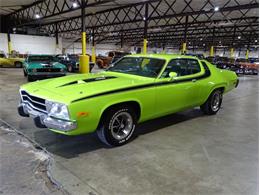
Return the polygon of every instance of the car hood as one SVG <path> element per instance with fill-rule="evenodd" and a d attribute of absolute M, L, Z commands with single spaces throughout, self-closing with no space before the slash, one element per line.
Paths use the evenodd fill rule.
<path fill-rule="evenodd" d="M 53 101 L 69 104 L 74 101 L 97 95 L 116 90 L 143 85 L 149 84 L 154 82 L 154 78 L 148 78 L 144 77 L 125 74 L 121 73 L 107 72 L 100 72 L 102 73 L 77 74 L 53 79 L 49 79 L 26 84 L 21 87 L 21 89 L 26 91 L 30 94 L 39 97 Z"/>
<path fill-rule="evenodd" d="M 27 62 L 28 66 L 29 69 L 40 68 L 64 68 L 66 67 L 62 64 L 58 62 Z"/>

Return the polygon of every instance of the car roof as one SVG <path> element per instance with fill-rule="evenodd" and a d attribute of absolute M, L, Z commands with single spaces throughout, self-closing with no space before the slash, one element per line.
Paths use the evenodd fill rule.
<path fill-rule="evenodd" d="M 194 59 L 198 60 L 199 59 L 195 56 L 184 55 L 178 54 L 131 54 L 133 55 L 128 55 L 125 57 L 142 57 L 157 58 L 168 60 L 180 58 Z"/>

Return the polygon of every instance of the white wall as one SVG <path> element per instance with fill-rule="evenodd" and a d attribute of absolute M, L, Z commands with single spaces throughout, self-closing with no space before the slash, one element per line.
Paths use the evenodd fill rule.
<path fill-rule="evenodd" d="M 56 48 L 56 42 L 55 37 L 36 36 L 28 35 L 11 34 L 10 36 L 11 40 L 11 44 L 12 50 L 16 50 L 17 51 L 21 54 L 52 54 L 61 53 L 62 51 L 62 39 L 59 39 L 59 46 L 60 47 Z M 0 50 L 6 52 L 7 54 L 8 50 L 8 45 L 7 34 L 1 33 L 0 34 Z"/>
<path fill-rule="evenodd" d="M 68 53 L 81 54 L 81 43 L 79 42 L 74 43 L 68 40 L 63 39 L 59 38 L 59 46 L 60 47 L 56 48 L 56 44 L 55 37 L 36 36 L 28 35 L 11 34 L 11 38 L 12 50 L 16 50 L 21 54 L 59 54 L 63 52 Z M 114 50 L 121 50 L 120 45 L 106 44 L 97 44 L 96 49 L 96 55 L 107 55 L 107 52 Z M 8 47 L 7 34 L 0 33 L 0 51 L 8 52 Z M 225 54 L 223 49 L 218 48 L 216 54 L 222 56 L 230 56 L 230 50 L 226 48 Z M 163 48 L 154 48 L 148 47 L 148 53 L 161 53 Z M 255 51 L 250 51 L 249 57 L 258 57 L 259 53 L 258 49 L 253 50 Z M 129 46 L 125 45 L 123 49 L 124 51 L 128 51 L 130 52 L 135 53 L 134 47 Z M 235 56 L 241 58 L 245 58 L 245 50 L 240 51 L 240 57 L 238 51 L 235 51 Z M 179 49 L 172 49 L 166 48 L 166 53 L 180 53 Z M 205 57 L 209 55 L 209 51 L 199 50 L 195 50 L 195 53 L 204 53 Z M 87 53 L 92 54 L 91 47 L 92 47 L 88 42 L 87 47 Z M 193 53 L 193 51 L 189 49 L 188 53 Z"/>

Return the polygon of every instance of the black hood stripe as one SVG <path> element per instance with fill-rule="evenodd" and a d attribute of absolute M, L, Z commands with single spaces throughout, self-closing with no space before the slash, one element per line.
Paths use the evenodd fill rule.
<path fill-rule="evenodd" d="M 100 96 L 105 95 L 127 91 L 140 89 L 152 87 L 156 87 L 161 86 L 175 84 L 186 82 L 188 82 L 194 80 L 194 79 L 199 80 L 207 78 L 211 75 L 211 73 L 208 67 L 204 64 L 203 64 L 205 71 L 205 72 L 203 75 L 191 78 L 185 79 L 180 80 L 166 81 L 156 83 L 144 84 L 146 85 L 141 85 L 130 87 L 118 89 L 104 92 L 92 95 L 77 99 L 72 101 L 72 103 L 87 99 L 88 99 Z"/>
<path fill-rule="evenodd" d="M 112 76 L 109 76 L 105 77 L 99 77 L 87 79 L 81 80 L 84 81 L 86 83 L 98 81 L 102 81 L 110 79 L 117 78 L 117 77 Z M 57 87 L 57 88 L 71 85 L 78 84 L 78 80 L 74 81 L 73 81 L 62 85 Z"/>

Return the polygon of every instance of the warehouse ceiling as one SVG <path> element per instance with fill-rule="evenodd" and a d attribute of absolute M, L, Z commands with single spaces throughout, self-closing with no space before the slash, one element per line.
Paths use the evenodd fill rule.
<path fill-rule="evenodd" d="M 85 8 L 86 15 L 85 22 L 89 39 L 93 36 L 96 43 L 109 43 L 135 45 L 140 45 L 143 40 L 146 23 L 147 25 L 147 37 L 149 41 L 149 45 L 159 47 L 179 47 L 182 42 L 186 41 L 190 46 L 197 47 L 209 47 L 210 45 L 244 47 L 248 45 L 253 46 L 258 45 L 258 10 L 259 4 L 257 0 L 140 0 L 87 0 Z M 4 15 L 2 20 L 10 30 L 25 29 L 37 29 L 37 33 L 46 34 L 53 36 L 57 34 L 62 37 L 72 40 L 79 40 L 80 36 L 82 23 L 81 16 L 81 1 L 73 0 L 44 0 L 34 1 L 24 0 L 21 6 L 21 1 L 10 0 L 0 4 L 1 11 L 0 14 Z"/>

